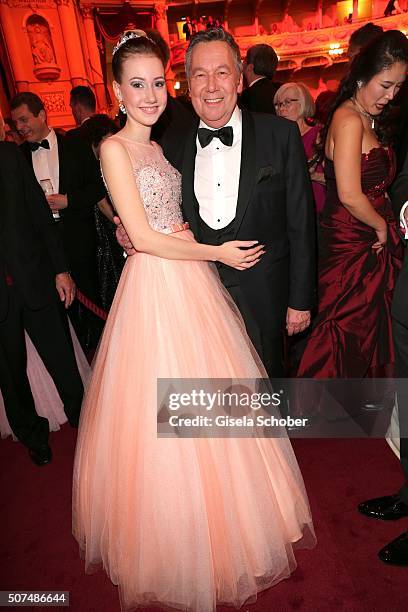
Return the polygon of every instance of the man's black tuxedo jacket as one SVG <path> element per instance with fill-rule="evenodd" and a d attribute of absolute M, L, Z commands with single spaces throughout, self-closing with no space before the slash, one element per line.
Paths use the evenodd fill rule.
<path fill-rule="evenodd" d="M 240 98 L 239 105 L 244 108 L 252 112 L 276 114 L 273 101 L 275 93 L 279 88 L 281 84 L 273 82 L 271 79 L 266 78 L 262 78 L 251 86 L 246 88 L 243 92 Z"/>
<path fill-rule="evenodd" d="M 408 328 L 408 254 L 405 253 L 402 270 L 399 275 L 395 289 L 392 307 L 392 316 L 401 324 Z M 393 184 L 391 194 L 394 213 L 397 219 L 398 225 L 401 208 L 408 200 L 408 155 L 407 153 L 401 170 Z"/>
<path fill-rule="evenodd" d="M 59 211 L 63 222 L 63 229 L 62 233 L 66 252 L 70 265 L 74 268 L 74 262 L 86 262 L 88 258 L 92 258 L 91 266 L 95 267 L 96 232 L 94 217 L 94 206 L 106 195 L 98 166 L 90 149 L 81 139 L 69 139 L 57 134 L 59 161 L 59 193 L 68 195 L 68 207 Z M 32 166 L 32 154 L 27 142 L 20 146 Z"/>
<path fill-rule="evenodd" d="M 279 334 L 284 323 L 287 306 L 300 310 L 310 310 L 315 304 L 315 217 L 311 187 L 304 151 L 297 124 L 271 115 L 250 113 L 242 110 L 242 150 L 238 200 L 236 214 L 234 240 L 257 240 L 266 246 L 266 252 L 255 266 L 245 271 L 234 271 L 239 285 L 260 329 L 271 334 Z M 183 213 L 198 241 L 200 241 L 200 227 L 199 206 L 194 193 L 194 178 L 197 124 L 195 129 L 191 131 L 185 143 L 182 176 Z"/>
<path fill-rule="evenodd" d="M 68 270 L 67 264 L 59 233 L 44 195 L 31 170 L 18 147 L 12 143 L 0 142 L 0 318 L 1 322 L 8 314 L 8 293 L 6 283 L 6 271 L 12 278 L 14 283 L 22 295 L 27 307 L 34 310 L 40 309 L 55 298 L 55 275 Z"/>
<path fill-rule="evenodd" d="M 78 138 L 84 140 L 87 144 L 91 145 L 88 127 L 87 126 L 87 119 L 81 125 L 75 128 L 68 130 L 65 134 L 65 139 L 70 139 L 77 140 Z"/>

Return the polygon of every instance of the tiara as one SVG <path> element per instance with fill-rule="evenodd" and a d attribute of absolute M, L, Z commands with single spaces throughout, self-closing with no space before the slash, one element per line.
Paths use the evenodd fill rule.
<path fill-rule="evenodd" d="M 123 33 L 118 42 L 114 47 L 112 52 L 112 56 L 117 52 L 119 48 L 129 40 L 134 39 L 140 38 L 144 38 L 148 40 L 152 43 L 155 44 L 153 40 L 147 36 L 143 30 L 128 30 Z"/>

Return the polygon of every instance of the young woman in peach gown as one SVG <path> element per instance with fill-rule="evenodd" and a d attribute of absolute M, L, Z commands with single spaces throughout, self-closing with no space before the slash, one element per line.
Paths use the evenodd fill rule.
<path fill-rule="evenodd" d="M 234 242 L 215 247 L 196 243 L 181 216 L 181 183 L 179 173 L 165 160 L 159 146 L 150 141 L 150 129 L 166 106 L 164 71 L 158 47 L 147 38 L 133 34 L 130 39 L 121 39 L 113 58 L 115 93 L 128 112 L 126 127 L 103 143 L 101 155 L 103 173 L 114 204 L 137 252 L 126 262 L 103 335 L 82 412 L 74 468 L 73 509 L 73 533 L 80 546 L 88 572 L 101 563 L 114 583 L 119 586 L 122 610 L 157 605 L 196 612 L 212 612 L 218 603 L 239 606 L 255 600 L 258 592 L 288 577 L 296 566 L 293 547 L 313 547 L 315 539 L 308 501 L 296 459 L 288 439 L 254 438 L 171 439 L 157 437 L 156 378 L 266 378 L 265 371 L 245 331 L 243 321 L 209 261 L 221 261 L 240 270 L 256 264 L 263 251 L 252 242 Z"/>

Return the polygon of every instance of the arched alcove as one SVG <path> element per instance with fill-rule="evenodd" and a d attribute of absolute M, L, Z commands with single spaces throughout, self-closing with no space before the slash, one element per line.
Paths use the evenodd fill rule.
<path fill-rule="evenodd" d="M 36 77 L 40 80 L 54 80 L 58 78 L 60 73 L 60 69 L 57 65 L 56 56 L 49 24 L 45 18 L 37 14 L 31 14 L 26 21 L 26 29 L 29 40 L 34 66 L 33 70 Z"/>

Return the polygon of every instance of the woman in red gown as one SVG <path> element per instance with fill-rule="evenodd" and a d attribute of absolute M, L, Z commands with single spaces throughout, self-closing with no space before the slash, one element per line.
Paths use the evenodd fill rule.
<path fill-rule="evenodd" d="M 379 377 L 392 375 L 394 357 L 391 328 L 391 301 L 396 279 L 402 261 L 402 245 L 386 192 L 395 174 L 394 154 L 389 145 L 390 103 L 399 91 L 405 79 L 408 61 L 408 41 L 400 31 L 388 31 L 377 38 L 354 58 L 348 74 L 342 82 L 322 140 L 325 144 L 325 169 L 327 196 L 321 224 L 318 294 L 318 312 L 298 367 L 298 376 L 316 378 L 342 378 Z"/>

